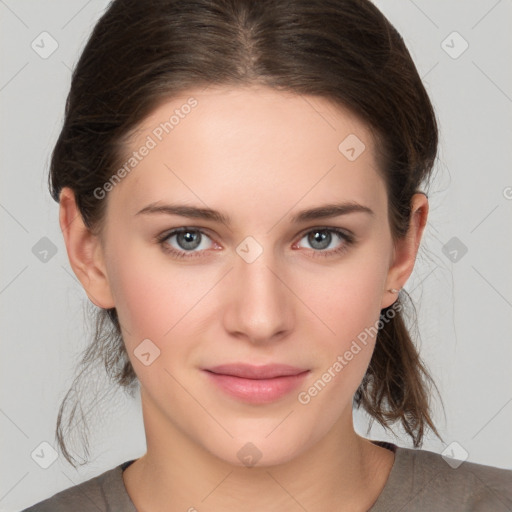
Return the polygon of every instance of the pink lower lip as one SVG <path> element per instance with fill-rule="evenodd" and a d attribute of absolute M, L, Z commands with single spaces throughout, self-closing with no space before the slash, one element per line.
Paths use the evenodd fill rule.
<path fill-rule="evenodd" d="M 296 375 L 283 376 L 266 379 L 252 379 L 237 377 L 230 375 L 221 374 L 205 371 L 211 380 L 222 390 L 228 394 L 249 403 L 256 404 L 264 404 L 273 402 L 286 395 L 298 387 L 309 372 L 309 370 Z"/>

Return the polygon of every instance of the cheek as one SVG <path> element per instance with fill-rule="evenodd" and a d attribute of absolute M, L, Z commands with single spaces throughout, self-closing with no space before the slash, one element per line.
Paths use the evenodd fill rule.
<path fill-rule="evenodd" d="M 335 339 L 334 344 L 340 349 L 353 338 L 377 321 L 380 313 L 382 298 L 382 292 L 387 275 L 386 256 L 369 246 L 367 251 L 359 251 L 343 262 L 338 267 L 303 281 L 302 295 L 307 298 L 307 302 L 331 331 L 330 339 Z"/>
<path fill-rule="evenodd" d="M 169 403 L 190 403 L 171 376 L 180 373 L 195 346 L 191 341 L 200 337 L 201 324 L 198 320 L 208 306 L 201 300 L 211 287 L 212 275 L 205 276 L 203 272 L 198 272 L 191 266 L 186 268 L 166 263 L 164 258 L 153 258 L 149 265 L 150 255 L 143 256 L 145 251 L 131 254 L 128 250 L 113 273 L 112 285 L 115 289 L 116 308 L 121 325 L 123 338 L 129 358 L 140 382 L 147 389 L 151 389 L 152 396 L 159 396 Z"/>
<path fill-rule="evenodd" d="M 303 404 L 311 403 L 314 409 L 318 408 L 318 412 L 329 410 L 333 420 L 343 407 L 350 407 L 352 397 L 359 386 L 373 354 L 381 308 L 382 292 L 387 274 L 386 257 L 385 252 L 377 248 L 378 243 L 370 243 L 342 263 L 337 268 L 313 278 L 307 279 L 308 286 L 303 286 L 302 295 L 308 298 L 308 303 L 330 330 L 323 329 L 324 335 L 319 337 L 317 328 L 318 364 L 314 376 L 303 390 L 304 394 L 298 399 Z"/>
<path fill-rule="evenodd" d="M 198 303 L 207 290 L 207 284 L 212 280 L 196 267 L 182 267 L 168 262 L 163 254 L 156 257 L 154 249 L 150 252 L 140 247 L 135 246 L 131 249 L 126 246 L 127 250 L 123 252 L 122 257 L 115 258 L 116 264 L 109 271 L 109 278 L 115 301 L 119 319 L 123 328 L 126 345 L 138 344 L 142 339 L 149 338 L 158 346 L 162 348 L 166 341 L 171 338 L 175 327 L 179 328 L 183 322 L 187 322 L 187 315 Z"/>

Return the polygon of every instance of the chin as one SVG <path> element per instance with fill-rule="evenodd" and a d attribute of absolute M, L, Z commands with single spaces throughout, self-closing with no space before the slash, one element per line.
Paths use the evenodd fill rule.
<path fill-rule="evenodd" d="M 310 434 L 307 440 L 303 439 L 304 433 L 297 433 L 297 436 L 293 436 L 288 432 L 285 437 L 276 432 L 269 435 L 260 432 L 252 437 L 246 433 L 227 442 L 218 443 L 215 439 L 209 438 L 211 446 L 207 442 L 203 447 L 216 457 L 233 466 L 252 468 L 259 468 L 276 466 L 286 464 L 306 451 L 315 440 Z"/>

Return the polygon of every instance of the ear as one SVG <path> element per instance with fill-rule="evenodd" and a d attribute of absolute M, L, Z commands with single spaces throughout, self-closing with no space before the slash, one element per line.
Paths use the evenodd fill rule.
<path fill-rule="evenodd" d="M 89 299 L 97 306 L 105 309 L 114 307 L 114 301 L 112 296 L 105 269 L 103 250 L 99 236 L 93 235 L 85 225 L 76 204 L 75 195 L 72 189 L 65 187 L 61 190 L 59 201 L 60 205 L 59 216 L 60 227 L 63 234 L 70 264 L 75 274 L 82 284 Z"/>
<path fill-rule="evenodd" d="M 397 241 L 394 248 L 394 254 L 391 265 L 388 272 L 385 289 L 383 295 L 381 308 L 386 308 L 393 304 L 396 300 L 397 294 L 387 290 L 393 289 L 401 289 L 411 274 L 414 266 L 422 235 L 427 221 L 429 207 L 428 200 L 425 194 L 421 193 L 415 193 L 411 200 L 411 213 L 408 231 L 405 237 Z"/>

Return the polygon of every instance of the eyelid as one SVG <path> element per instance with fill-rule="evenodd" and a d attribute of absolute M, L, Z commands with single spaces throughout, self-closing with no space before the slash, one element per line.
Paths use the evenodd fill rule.
<path fill-rule="evenodd" d="M 179 226 L 174 228 L 170 228 L 166 230 L 161 232 L 154 237 L 154 240 L 164 240 L 169 237 L 173 235 L 179 234 L 181 232 L 192 231 L 202 233 L 200 234 L 205 235 L 212 239 L 216 237 L 216 235 L 212 235 L 211 229 L 195 226 L 185 225 L 183 226 Z"/>
<path fill-rule="evenodd" d="M 337 232 L 344 236 L 348 238 L 355 237 L 354 233 L 348 229 L 335 226 L 327 226 L 317 225 L 305 229 L 296 236 L 301 238 L 307 234 L 313 231 L 328 231 Z"/>

